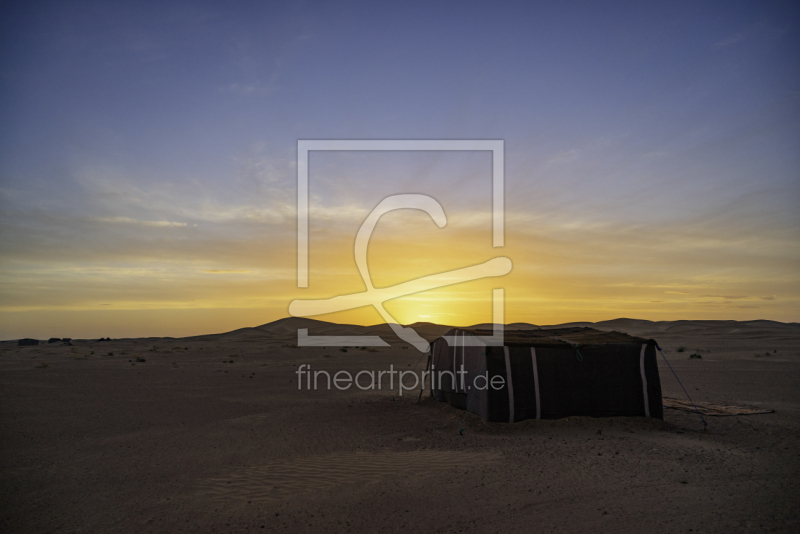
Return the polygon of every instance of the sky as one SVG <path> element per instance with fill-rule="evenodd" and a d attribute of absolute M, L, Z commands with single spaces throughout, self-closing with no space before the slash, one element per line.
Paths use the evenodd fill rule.
<path fill-rule="evenodd" d="M 389 194 L 418 193 L 435 197 L 448 217 L 442 229 L 420 210 L 398 210 L 382 217 L 369 243 L 369 270 L 377 288 L 505 257 L 514 263 L 509 275 L 449 286 L 392 300 L 385 306 L 401 324 L 421 321 L 465 325 L 491 321 L 491 289 L 504 288 L 506 321 L 546 324 L 626 318 L 800 321 L 800 7 L 794 2 L 69 2 L 0 3 L 0 338 L 185 336 L 259 325 L 288 316 L 289 302 L 365 291 L 353 257 L 355 235 L 367 215 Z M 309 161 L 310 207 L 309 288 L 297 287 L 297 141 L 303 139 L 491 139 L 505 142 L 505 247 L 491 246 L 491 152 L 312 152 Z M 382 322 L 375 309 L 367 307 L 316 318 L 363 325 Z"/>

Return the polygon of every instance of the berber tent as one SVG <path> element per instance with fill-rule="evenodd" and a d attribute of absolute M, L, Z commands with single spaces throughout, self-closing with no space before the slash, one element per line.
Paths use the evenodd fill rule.
<path fill-rule="evenodd" d="M 573 327 L 556 329 L 505 330 L 503 346 L 487 346 L 481 341 L 492 335 L 492 330 L 472 329 L 453 329 L 432 344 L 429 381 L 432 397 L 476 414 L 488 422 L 514 422 L 529 419 L 555 419 L 570 416 L 642 416 L 664 419 L 660 381 L 656 358 L 656 342 L 617 332 L 603 332 L 590 328 Z"/>

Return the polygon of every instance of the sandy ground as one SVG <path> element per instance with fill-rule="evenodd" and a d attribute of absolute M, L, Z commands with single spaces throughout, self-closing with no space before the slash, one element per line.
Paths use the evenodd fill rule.
<path fill-rule="evenodd" d="M 775 414 L 709 418 L 706 432 L 698 416 L 667 409 L 664 421 L 641 418 L 584 418 L 489 425 L 470 415 L 464 435 L 458 435 L 464 413 L 439 402 L 393 391 L 298 390 L 296 370 L 303 363 L 315 370 L 413 369 L 421 354 L 403 343 L 373 351 L 291 347 L 294 339 L 287 324 L 199 338 L 86 341 L 18 348 L 15 342 L 0 343 L 0 528 L 4 532 L 594 532 L 800 532 L 800 324 L 691 321 L 664 323 L 618 320 L 594 325 L 657 339 L 694 400 L 775 409 Z M 664 396 L 684 396 L 670 371 L 659 362 Z M 428 337 L 440 334 L 441 327 L 422 328 Z M 330 325 L 318 331 L 342 331 Z"/>

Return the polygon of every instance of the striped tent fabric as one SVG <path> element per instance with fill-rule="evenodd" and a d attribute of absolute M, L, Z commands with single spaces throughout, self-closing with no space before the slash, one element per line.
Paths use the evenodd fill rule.
<path fill-rule="evenodd" d="M 488 422 L 514 422 L 529 419 L 556 419 L 571 416 L 637 416 L 663 418 L 661 387 L 656 358 L 656 342 L 617 332 L 602 332 L 591 328 L 575 327 L 543 330 L 514 330 L 504 332 L 504 346 L 487 346 L 483 340 L 491 336 L 493 331 L 477 329 L 454 329 L 433 343 L 430 374 L 427 378 L 431 393 L 436 399 L 476 414 Z"/>

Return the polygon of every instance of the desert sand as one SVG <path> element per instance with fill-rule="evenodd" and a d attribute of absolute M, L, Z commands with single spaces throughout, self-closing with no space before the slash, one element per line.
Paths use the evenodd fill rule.
<path fill-rule="evenodd" d="M 571 323 L 657 339 L 694 401 L 775 410 L 769 414 L 726 417 L 706 416 L 706 431 L 698 415 L 667 408 L 664 419 L 571 417 L 562 420 L 488 424 L 468 415 L 464 435 L 459 435 L 464 412 L 422 396 L 390 390 L 298 390 L 297 368 L 305 363 L 315 370 L 422 369 L 421 353 L 391 335 L 387 326 L 359 327 L 287 318 L 261 327 L 190 338 L 84 340 L 18 348 L 16 341 L 0 342 L 0 504 L 0 530 L 7 532 L 795 532 L 800 531 L 800 325 L 761 321 L 689 321 L 655 322 L 625 319 L 595 323 Z M 308 327 L 311 334 L 383 334 L 393 347 L 376 349 L 296 348 L 296 329 Z M 664 397 L 686 398 L 662 359 L 659 367 Z M 431 341 L 448 330 L 447 326 L 420 324 L 417 331 Z"/>

